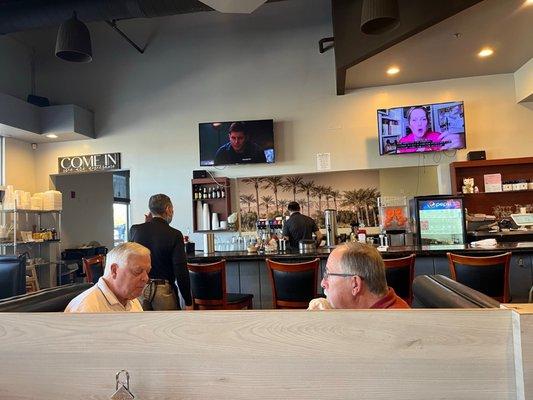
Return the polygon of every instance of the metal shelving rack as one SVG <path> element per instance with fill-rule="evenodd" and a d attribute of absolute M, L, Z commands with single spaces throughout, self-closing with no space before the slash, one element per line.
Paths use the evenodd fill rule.
<path fill-rule="evenodd" d="M 1 225 L 11 224 L 9 215 L 12 215 L 12 219 L 13 229 L 12 233 L 13 237 L 12 240 L 0 241 L 0 255 L 10 254 L 17 255 L 27 251 L 33 257 L 43 258 L 43 248 L 47 245 L 48 254 L 47 261 L 34 265 L 37 267 L 45 265 L 55 265 L 55 268 L 50 267 L 49 282 L 49 286 L 56 286 L 61 277 L 60 264 L 59 259 L 61 252 L 61 211 L 57 210 L 38 210 L 18 209 L 15 204 L 15 209 L 8 209 L 0 208 L 0 221 Z M 57 239 L 41 241 L 24 241 L 18 240 L 18 233 L 23 230 L 18 227 L 24 215 L 27 221 L 31 216 L 36 217 L 35 222 L 35 230 L 40 231 L 42 227 L 43 214 L 51 216 L 54 222 L 53 226 L 57 234 Z M 54 262 L 50 256 L 50 244 L 57 244 L 57 258 Z M 19 250 L 24 245 L 24 251 Z"/>

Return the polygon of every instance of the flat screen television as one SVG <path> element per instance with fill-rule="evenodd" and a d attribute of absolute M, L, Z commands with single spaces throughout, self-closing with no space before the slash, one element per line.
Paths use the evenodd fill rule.
<path fill-rule="evenodd" d="M 414 198 L 416 225 L 418 239 L 418 243 L 422 245 L 457 245 L 466 243 L 466 231 L 465 214 L 463 198 L 459 196 L 436 195 L 434 196 L 419 196 Z"/>
<path fill-rule="evenodd" d="M 379 145 L 380 155 L 385 155 L 409 153 L 432 152 L 462 149 L 466 147 L 465 130 L 464 105 L 462 101 L 419 105 L 377 110 Z"/>
<path fill-rule="evenodd" d="M 208 166 L 241 164 L 262 163 L 275 163 L 275 157 L 273 123 L 272 119 L 266 120 L 234 121 L 199 123 L 199 130 L 200 154 L 200 166 Z"/>

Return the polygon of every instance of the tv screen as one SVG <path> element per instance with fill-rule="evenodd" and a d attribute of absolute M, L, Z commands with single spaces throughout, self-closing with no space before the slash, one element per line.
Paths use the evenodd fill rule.
<path fill-rule="evenodd" d="M 464 105 L 462 101 L 454 102 L 420 105 L 387 109 L 381 109 L 377 110 L 378 120 L 378 128 L 380 155 L 384 155 L 408 153 L 427 152 L 462 149 L 466 147 L 464 112 Z"/>
<path fill-rule="evenodd" d="M 261 163 L 274 163 L 275 159 L 273 124 L 273 119 L 267 120 L 236 121 L 200 123 L 199 127 L 200 149 L 200 165 L 204 166 Z"/>

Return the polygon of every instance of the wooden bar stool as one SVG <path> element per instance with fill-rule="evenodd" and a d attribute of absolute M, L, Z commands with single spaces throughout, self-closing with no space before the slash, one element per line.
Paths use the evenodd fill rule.
<path fill-rule="evenodd" d="M 83 267 L 83 271 L 86 277 L 86 282 L 96 284 L 101 276 L 103 276 L 105 265 L 105 255 L 97 255 L 89 258 L 82 258 Z"/>
<path fill-rule="evenodd" d="M 320 260 L 317 258 L 310 261 L 298 263 L 283 263 L 267 259 L 266 260 L 272 287 L 273 303 L 273 308 L 302 309 L 307 309 L 310 301 L 318 296 L 316 292 L 317 291 Z"/>
<path fill-rule="evenodd" d="M 253 294 L 226 293 L 226 278 L 225 259 L 214 263 L 204 264 L 198 264 L 188 263 L 187 266 L 189 270 L 194 309 L 205 310 L 236 310 L 245 308 L 249 309 L 253 308 Z"/>
<path fill-rule="evenodd" d="M 34 292 L 40 290 L 39 282 L 38 281 L 38 277 L 35 265 L 33 263 L 26 266 L 26 292 Z"/>
<path fill-rule="evenodd" d="M 506 303 L 510 301 L 509 282 L 509 278 L 510 262 L 512 253 L 508 252 L 501 255 L 484 257 L 473 257 L 447 253 L 450 271 L 452 279 L 489 296 L 501 302 Z"/>
<path fill-rule="evenodd" d="M 410 306 L 412 304 L 413 294 L 412 289 L 412 285 L 414 278 L 415 254 L 411 254 L 410 256 L 392 259 L 384 259 L 386 278 L 388 286 L 393 288 L 397 295 L 407 302 Z"/>

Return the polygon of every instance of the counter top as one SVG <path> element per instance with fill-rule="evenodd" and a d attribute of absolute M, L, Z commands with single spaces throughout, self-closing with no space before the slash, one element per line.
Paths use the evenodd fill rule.
<path fill-rule="evenodd" d="M 470 245 L 438 245 L 416 246 L 406 246 L 390 247 L 385 251 L 381 252 L 384 258 L 400 257 L 409 254 L 414 253 L 418 256 L 440 256 L 444 255 L 448 252 L 452 252 L 460 254 L 466 254 L 470 253 L 477 254 L 498 253 L 509 251 L 516 253 L 533 253 L 533 242 L 502 242 L 491 248 L 483 247 L 474 247 Z M 334 248 L 330 248 L 322 247 L 313 252 L 301 253 L 292 251 L 264 254 L 250 253 L 242 251 L 217 252 L 205 255 L 201 252 L 197 252 L 193 255 L 188 255 L 188 260 L 192 262 L 205 262 L 212 259 L 219 259 L 223 258 L 230 261 L 262 260 L 266 258 L 272 258 L 281 259 L 285 258 L 290 259 L 299 258 L 297 259 L 313 258 L 317 257 L 322 259 L 326 259 Z"/>

